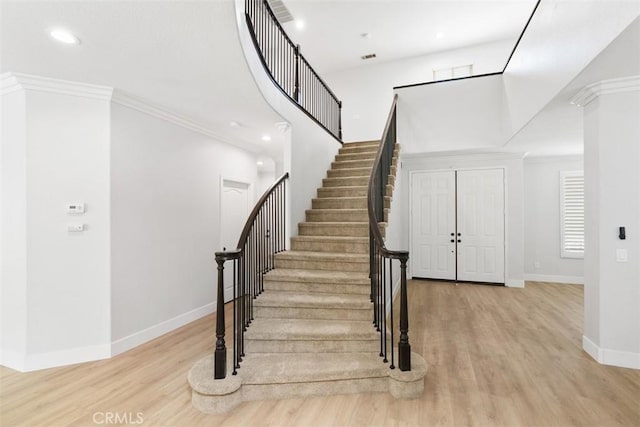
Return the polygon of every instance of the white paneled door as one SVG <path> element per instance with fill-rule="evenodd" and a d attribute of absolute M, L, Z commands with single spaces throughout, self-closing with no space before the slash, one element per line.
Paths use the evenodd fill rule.
<path fill-rule="evenodd" d="M 417 277 L 456 280 L 456 259 L 454 238 L 455 228 L 455 171 L 446 171 L 444 172 L 421 172 L 412 174 L 412 260 L 413 276 Z"/>
<path fill-rule="evenodd" d="M 412 273 L 414 277 L 480 282 L 504 283 L 505 270 L 504 261 L 505 256 L 504 243 L 504 171 L 500 169 L 471 170 L 420 172 L 413 173 L 411 178 L 412 206 L 411 210 L 412 254 Z"/>
<path fill-rule="evenodd" d="M 249 210 L 251 206 L 250 199 L 249 184 L 227 180 L 222 180 L 221 209 L 221 240 L 222 246 L 228 250 L 236 249 L 237 244 L 246 221 L 249 215 Z M 224 292 L 225 302 L 230 301 L 233 297 L 233 262 L 227 261 L 224 265 Z"/>
<path fill-rule="evenodd" d="M 458 260 L 457 279 L 461 281 L 504 283 L 505 272 L 504 260 L 505 256 L 504 249 L 504 181 L 502 169 L 490 169 L 488 170 L 466 170 L 457 172 L 457 231 L 456 235 Z"/>

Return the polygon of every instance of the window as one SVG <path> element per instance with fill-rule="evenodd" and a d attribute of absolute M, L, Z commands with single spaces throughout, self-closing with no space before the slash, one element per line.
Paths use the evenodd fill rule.
<path fill-rule="evenodd" d="M 435 70 L 433 70 L 433 81 L 439 81 L 446 80 L 471 76 L 473 75 L 473 64 L 447 68 Z"/>
<path fill-rule="evenodd" d="M 584 178 L 583 171 L 561 171 L 560 176 L 561 240 L 561 257 L 566 258 L 584 258 Z"/>

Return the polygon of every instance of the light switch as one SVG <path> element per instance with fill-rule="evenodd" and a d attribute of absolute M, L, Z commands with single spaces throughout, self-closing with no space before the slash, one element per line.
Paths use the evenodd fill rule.
<path fill-rule="evenodd" d="M 627 249 L 617 249 L 616 252 L 616 261 L 619 262 L 628 262 L 628 253 Z"/>
<path fill-rule="evenodd" d="M 67 226 L 67 230 L 70 232 L 83 232 L 84 230 L 84 224 L 68 224 Z"/>
<path fill-rule="evenodd" d="M 85 212 L 85 204 L 83 203 L 68 203 L 67 206 L 67 213 L 72 214 L 84 214 Z"/>

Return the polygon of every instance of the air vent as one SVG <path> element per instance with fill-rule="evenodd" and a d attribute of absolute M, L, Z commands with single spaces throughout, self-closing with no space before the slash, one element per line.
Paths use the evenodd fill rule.
<path fill-rule="evenodd" d="M 275 15 L 279 23 L 283 24 L 287 22 L 293 21 L 293 17 L 288 9 L 281 0 L 268 0 L 268 3 Z"/>
<path fill-rule="evenodd" d="M 374 53 L 370 53 L 372 54 L 363 55 L 361 58 L 362 60 L 366 60 L 376 58 L 376 54 Z"/>

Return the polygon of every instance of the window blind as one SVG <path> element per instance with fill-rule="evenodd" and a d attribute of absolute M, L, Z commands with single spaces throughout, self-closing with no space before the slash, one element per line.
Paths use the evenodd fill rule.
<path fill-rule="evenodd" d="M 562 171 L 560 175 L 561 199 L 561 257 L 568 258 L 584 258 L 584 176 L 582 171 Z"/>

